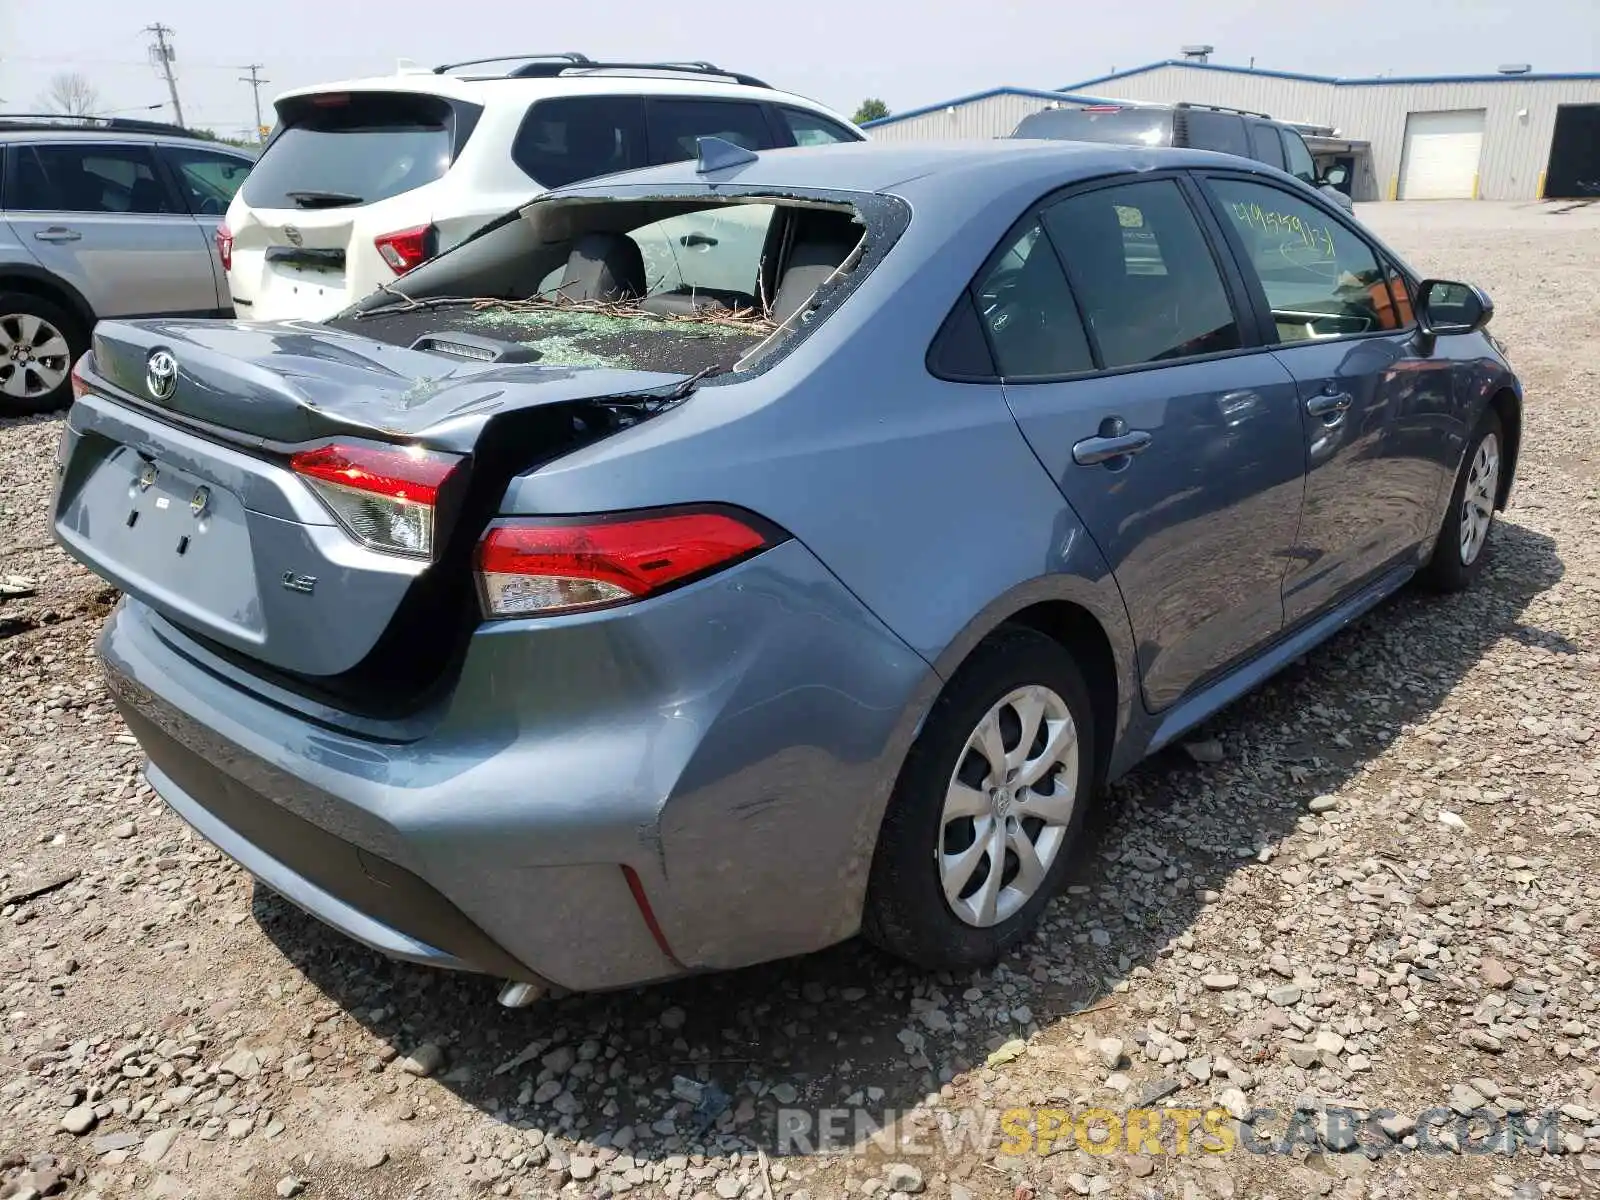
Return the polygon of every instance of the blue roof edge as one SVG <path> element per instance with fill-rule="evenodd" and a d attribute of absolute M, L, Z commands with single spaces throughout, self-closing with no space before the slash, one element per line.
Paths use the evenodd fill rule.
<path fill-rule="evenodd" d="M 1109 101 L 1103 97 L 1075 94 L 1064 91 L 1036 89 L 1011 86 L 1000 86 L 980 92 L 962 96 L 862 123 L 859 127 L 865 129 L 892 124 L 896 122 L 938 111 L 952 106 L 970 103 L 1002 95 L 1016 95 L 1056 101 L 1065 101 L 1083 103 L 1103 103 Z"/>
<path fill-rule="evenodd" d="M 1065 86 L 1062 91 L 1077 90 L 1135 76 L 1169 66 L 1201 71 L 1208 71 L 1329 84 L 1335 86 L 1368 86 L 1500 82 L 1600 80 L 1600 72 L 1531 73 L 1512 75 L 1502 73 L 1423 76 L 1363 77 L 1340 77 L 1231 65 L 1166 59 L 1122 71 L 1096 77 Z"/>

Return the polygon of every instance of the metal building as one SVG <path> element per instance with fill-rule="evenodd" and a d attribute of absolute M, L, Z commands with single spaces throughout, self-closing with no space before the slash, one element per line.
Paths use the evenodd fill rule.
<path fill-rule="evenodd" d="M 1057 91 L 1004 87 L 887 117 L 866 126 L 874 141 L 1005 137 L 1025 115 L 1052 106 L 1127 100 L 1221 105 L 1265 113 L 1320 135 L 1311 145 L 1315 153 L 1348 156 L 1355 166 L 1352 193 L 1357 200 L 1450 198 L 1517 199 L 1600 196 L 1600 74 L 1541 74 L 1517 65 L 1494 74 L 1411 78 L 1339 78 L 1215 64 L 1201 59 L 1168 60 L 1083 81 Z"/>

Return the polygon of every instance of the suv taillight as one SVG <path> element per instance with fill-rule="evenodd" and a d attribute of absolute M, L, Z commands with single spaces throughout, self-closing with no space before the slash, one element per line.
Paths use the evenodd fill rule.
<path fill-rule="evenodd" d="M 356 539 L 375 549 L 419 557 L 431 557 L 434 549 L 435 515 L 439 491 L 460 461 L 456 457 L 416 447 L 387 447 L 333 444 L 293 454 L 289 466 L 307 481 L 342 526 Z"/>
<path fill-rule="evenodd" d="M 478 548 L 478 581 L 484 613 L 489 618 L 529 617 L 609 607 L 640 599 L 727 568 L 773 545 L 778 537 L 729 512 L 705 511 L 658 514 L 623 514 L 565 520 L 513 519 L 489 528 Z"/>
<path fill-rule="evenodd" d="M 234 238 L 232 233 L 226 224 L 221 224 L 215 230 L 215 240 L 222 267 L 226 271 L 231 270 Z"/>
<path fill-rule="evenodd" d="M 375 238 L 375 245 L 387 265 L 398 274 L 411 270 L 435 255 L 437 251 L 437 229 L 431 225 L 402 230 Z"/>

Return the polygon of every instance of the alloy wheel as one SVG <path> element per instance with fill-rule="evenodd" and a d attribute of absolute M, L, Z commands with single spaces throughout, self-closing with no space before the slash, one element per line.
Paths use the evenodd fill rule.
<path fill-rule="evenodd" d="M 71 351 L 65 336 L 51 322 L 30 313 L 0 314 L 0 395 L 16 399 L 33 400 L 49 395 L 65 383 L 71 368 Z"/>
<path fill-rule="evenodd" d="M 1469 469 L 1462 499 L 1459 538 L 1460 560 L 1464 566 L 1470 566 L 1480 556 L 1491 527 L 1500 474 L 1500 456 L 1498 438 L 1490 432 L 1479 445 Z"/>
<path fill-rule="evenodd" d="M 1034 685 L 1016 689 L 994 704 L 969 735 L 950 778 L 941 817 L 937 858 L 943 892 L 952 912 L 964 923 L 979 928 L 993 927 L 1011 917 L 1037 893 L 1064 844 L 1077 802 L 1079 740 L 1066 700 L 1046 686 Z"/>

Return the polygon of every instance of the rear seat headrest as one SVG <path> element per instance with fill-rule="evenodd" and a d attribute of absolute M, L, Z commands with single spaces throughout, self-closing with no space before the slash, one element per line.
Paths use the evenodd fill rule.
<path fill-rule="evenodd" d="M 568 299 L 590 301 L 616 301 L 641 297 L 646 293 L 646 274 L 642 253 L 637 243 L 625 235 L 614 233 L 588 233 L 579 238 L 570 252 L 561 291 Z"/>

